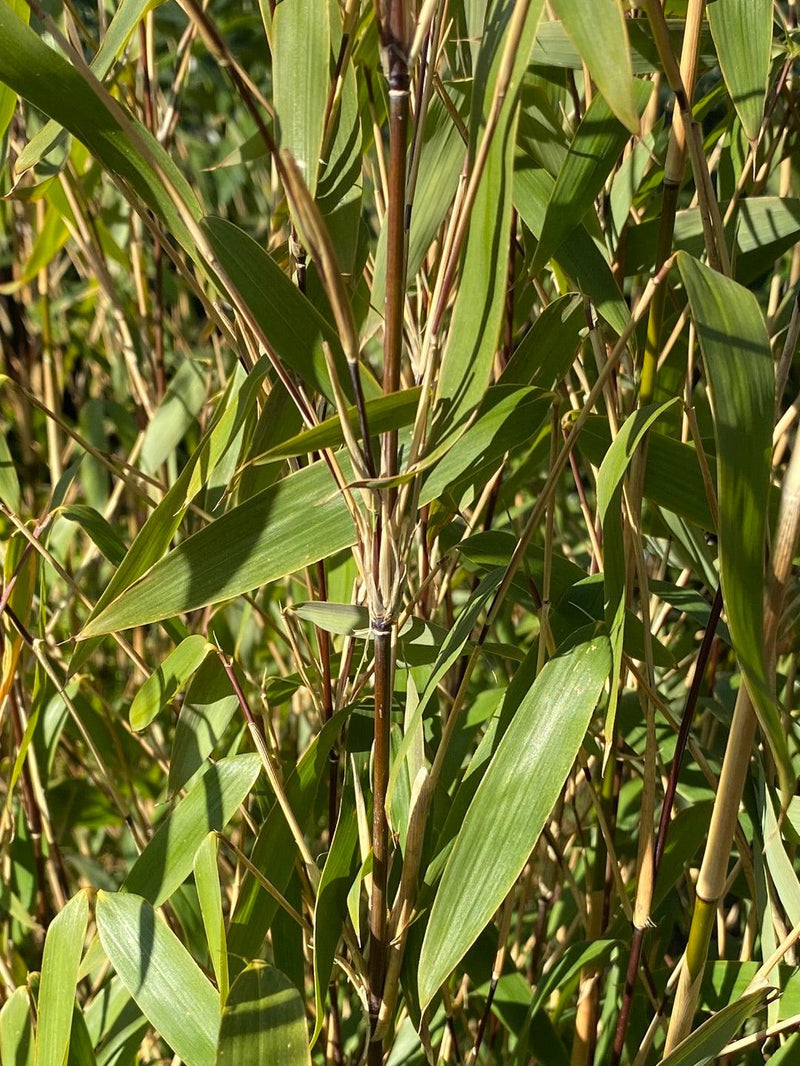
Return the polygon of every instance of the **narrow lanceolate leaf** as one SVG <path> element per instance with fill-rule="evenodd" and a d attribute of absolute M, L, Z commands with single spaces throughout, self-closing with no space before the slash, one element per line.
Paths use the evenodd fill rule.
<path fill-rule="evenodd" d="M 148 517 L 97 603 L 89 619 L 89 623 L 140 577 L 166 553 L 192 498 L 201 487 L 204 472 L 211 465 L 219 432 L 229 421 L 230 400 L 236 381 L 232 375 L 214 420 L 178 477 L 158 505 Z M 258 372 L 258 366 L 249 377 L 254 378 Z M 80 661 L 80 648 L 74 658 Z M 71 664 L 74 670 L 79 666 Z"/>
<path fill-rule="evenodd" d="M 122 982 L 152 1026 L 187 1066 L 215 1066 L 220 1022 L 220 1006 L 218 994 L 186 949 L 148 902 L 129 893 L 107 893 L 100 891 L 97 898 L 96 919 L 102 947 Z"/>
<path fill-rule="evenodd" d="M 311 1062 L 303 1001 L 296 987 L 285 974 L 261 961 L 256 961 L 246 968 L 232 985 L 222 1018 L 215 1066 L 253 1066 L 258 1063 L 273 1066 L 310 1066 Z"/>
<path fill-rule="evenodd" d="M 26 987 L 20 986 L 11 993 L 0 1011 L 0 1062 L 13 1064 L 13 1066 L 34 1066 L 35 1058 L 35 1041 L 31 1014 L 30 995 Z"/>
<path fill-rule="evenodd" d="M 258 953 L 278 907 L 277 902 L 261 888 L 257 880 L 248 872 L 243 879 L 229 925 L 228 940 L 232 968 L 239 959 L 250 960 Z M 286 796 L 299 825 L 303 827 L 309 818 L 318 789 L 328 766 L 328 755 L 339 735 L 349 712 L 341 711 L 328 721 L 303 754 L 295 770 L 286 781 Z M 270 810 L 260 829 L 250 856 L 257 868 L 269 871 L 269 880 L 280 893 L 284 891 L 291 875 L 296 855 L 296 847 L 284 815 L 277 801 Z"/>
<path fill-rule="evenodd" d="M 551 389 L 562 379 L 575 359 L 578 349 L 582 332 L 586 330 L 586 315 L 582 299 L 576 293 L 568 293 L 552 301 L 538 316 L 517 347 L 503 371 L 499 384 L 514 383 L 524 385 L 535 385 L 544 389 Z"/>
<path fill-rule="evenodd" d="M 677 401 L 672 399 L 663 404 L 641 408 L 629 416 L 609 448 L 598 473 L 597 484 L 598 515 L 603 527 L 605 604 L 605 620 L 612 643 L 613 665 L 610 696 L 605 721 L 606 757 L 610 751 L 608 743 L 613 734 L 616 710 L 625 620 L 625 556 L 621 505 L 623 478 L 635 453 L 653 422 Z"/>
<path fill-rule="evenodd" d="M 774 375 L 772 357 L 764 319 L 755 296 L 740 285 L 701 264 L 685 253 L 679 253 L 678 261 L 699 340 L 710 391 L 717 451 L 720 574 L 729 630 L 748 690 L 779 770 L 782 791 L 787 798 L 794 792 L 794 776 L 778 709 L 770 691 L 763 638 L 764 557 L 768 512 L 774 402 Z"/>
<path fill-rule="evenodd" d="M 234 597 L 283 577 L 355 543 L 354 524 L 326 465 L 320 461 L 301 470 L 236 507 L 183 542 L 88 623 L 83 632 L 84 638 L 145 624 Z"/>
<path fill-rule="evenodd" d="M 359 869 L 358 828 L 355 805 L 351 801 L 353 793 L 347 786 L 330 849 L 320 879 L 314 913 L 314 977 L 316 1012 L 316 1021 L 311 1040 L 312 1047 L 321 1032 L 325 1017 L 325 1002 L 336 950 L 347 913 L 347 897 Z"/>
<path fill-rule="evenodd" d="M 605 250 L 589 233 L 581 223 L 567 235 L 560 248 L 553 256 L 553 260 L 582 294 L 587 295 L 599 313 L 618 334 L 623 332 L 630 318 L 629 310 L 610 269 Z M 530 167 L 527 160 L 518 160 L 514 183 L 514 202 L 521 219 L 536 238 L 540 236 L 555 180 L 543 169 Z"/>
<path fill-rule="evenodd" d="M 220 994 L 220 1002 L 224 1005 L 228 992 L 228 966 L 225 927 L 218 867 L 218 841 L 216 833 L 212 831 L 205 839 L 196 852 L 193 866 L 197 893 L 210 956 Z"/>
<path fill-rule="evenodd" d="M 639 130 L 639 118 L 633 93 L 632 82 L 633 73 L 628 35 L 621 0 L 598 0 L 588 7 L 583 0 L 554 0 L 554 7 L 598 87 L 621 122 L 634 134 Z"/>
<path fill-rule="evenodd" d="M 214 655 L 205 660 L 191 681 L 184 697 L 173 739 L 170 761 L 168 789 L 171 795 L 182 788 L 203 765 L 222 737 L 238 706 L 238 700 L 231 688 L 230 681 L 218 657 Z"/>
<path fill-rule="evenodd" d="M 5 85 L 0 85 L 0 142 L 3 139 L 13 116 L 17 101 L 17 95 L 12 89 Z M 2 0 L 18 17 L 27 23 L 30 10 L 23 0 Z M 3 158 L 0 154 L 0 167 L 3 162 Z"/>
<path fill-rule="evenodd" d="M 571 230 L 578 226 L 598 195 L 630 136 L 629 130 L 616 119 L 610 106 L 603 96 L 595 95 L 576 132 L 566 157 L 556 179 L 547 209 L 531 270 L 535 273 L 545 265 Z M 652 91 L 652 83 L 633 79 L 633 93 L 638 116 L 644 110 Z"/>
<path fill-rule="evenodd" d="M 171 382 L 146 431 L 140 456 L 140 466 L 145 473 L 154 474 L 170 456 L 194 421 L 205 401 L 207 385 L 207 369 L 188 358 L 181 365 Z"/>
<path fill-rule="evenodd" d="M 745 133 L 750 141 L 755 141 L 759 133 L 763 116 L 769 76 L 772 36 L 772 0 L 718 0 L 707 7 L 709 22 L 724 80 Z"/>
<path fill-rule="evenodd" d="M 0 7 L 0 80 L 76 136 L 106 168 L 129 184 L 166 224 L 171 235 L 197 259 L 198 255 L 194 241 L 165 184 L 165 176 L 194 219 L 202 214 L 197 197 L 168 154 L 143 126 L 122 112 L 97 82 L 89 83 L 90 75 L 83 76 L 58 53 L 48 46 L 3 3 Z M 132 130 L 135 135 L 136 144 L 129 135 Z"/>
<path fill-rule="evenodd" d="M 661 1060 L 657 1066 L 704 1066 L 717 1058 L 720 1052 L 736 1034 L 744 1022 L 753 1014 L 761 1008 L 770 989 L 762 988 L 743 995 L 736 1001 L 723 1008 L 702 1024 L 669 1055 Z"/>
<path fill-rule="evenodd" d="M 422 723 L 425 710 L 442 679 L 462 653 L 472 634 L 474 628 L 502 580 L 502 569 L 493 569 L 482 580 L 470 596 L 456 622 L 447 633 L 413 714 L 405 726 L 405 736 L 392 762 L 386 797 L 386 808 L 391 808 L 394 791 L 408 755 L 412 748 L 416 731 Z"/>
<path fill-rule="evenodd" d="M 186 638 L 172 651 L 140 688 L 131 704 L 130 713 L 130 722 L 133 729 L 138 730 L 144 729 L 156 716 L 178 693 L 201 664 L 212 647 L 202 635 L 196 634 Z"/>
<path fill-rule="evenodd" d="M 100 81 L 106 76 L 125 47 L 133 31 L 148 9 L 156 6 L 162 0 L 122 0 L 115 12 L 112 20 L 103 36 L 98 50 L 90 64 L 92 71 Z M 14 170 L 18 175 L 33 166 L 52 149 L 62 132 L 57 122 L 49 121 L 31 139 L 23 149 L 15 163 Z"/>
<path fill-rule="evenodd" d="M 220 760 L 209 768 L 200 780 L 177 805 L 172 813 L 168 815 L 135 863 L 123 886 L 126 891 L 136 893 L 158 906 L 170 897 L 191 872 L 196 852 L 209 832 L 223 829 L 252 788 L 261 769 L 259 755 L 249 753 Z"/>
<path fill-rule="evenodd" d="M 102 515 L 91 506 L 80 504 L 73 504 L 63 509 L 60 514 L 69 521 L 77 523 L 80 527 L 91 539 L 103 556 L 116 566 L 120 565 L 126 553 L 126 548 L 118 533 Z"/>
<path fill-rule="evenodd" d="M 543 7 L 542 0 L 532 0 L 514 61 L 512 77 L 478 188 L 467 235 L 461 278 L 437 386 L 437 397 L 442 413 L 438 435 L 442 437 L 458 427 L 483 396 L 489 377 L 498 341 L 506 295 L 507 267 L 513 199 L 513 162 L 518 120 L 517 91 L 530 54 Z M 472 139 L 479 140 L 485 115 L 481 110 L 480 85 L 486 89 L 485 108 L 489 107 L 508 30 L 507 24 L 513 5 L 499 5 L 482 39 L 473 104 Z"/>
<path fill-rule="evenodd" d="M 284 0 L 276 7 L 273 19 L 272 62 L 274 103 L 278 118 L 280 146 L 289 151 L 298 163 L 311 195 L 315 194 L 321 154 L 327 98 L 329 88 L 330 17 L 327 0 Z"/>
<path fill-rule="evenodd" d="M 44 947 L 38 1005 L 37 1046 L 37 1066 L 63 1066 L 69 1046 L 78 973 L 85 937 L 89 911 L 87 892 L 83 890 L 70 900 L 49 927 Z"/>
<path fill-rule="evenodd" d="M 433 906 L 420 957 L 418 979 L 421 1005 L 426 1006 L 475 940 L 505 898 L 528 859 L 569 772 L 601 694 L 612 663 L 608 638 L 599 636 L 548 662 L 522 701 L 492 759 L 470 805 L 443 874 Z"/>
<path fill-rule="evenodd" d="M 249 460 L 250 464 L 256 465 L 309 454 L 327 448 L 337 449 L 345 442 L 340 417 L 335 415 L 312 428 L 303 431 Z M 412 423 L 418 406 L 421 390 L 418 386 L 368 400 L 365 404 L 366 419 L 371 435 L 401 428 Z M 347 409 L 348 421 L 356 439 L 361 439 L 361 430 L 357 408 L 353 406 Z"/>
<path fill-rule="evenodd" d="M 5 435 L 0 432 L 0 500 L 13 511 L 18 512 L 20 505 L 20 488 L 14 461 L 8 446 Z"/>
<path fill-rule="evenodd" d="M 202 220 L 202 228 L 215 254 L 279 357 L 287 366 L 296 371 L 304 382 L 330 399 L 334 399 L 322 344 L 327 343 L 332 351 L 338 374 L 346 394 L 351 396 L 347 368 L 337 334 L 311 303 L 264 249 L 251 237 L 232 223 L 220 218 L 207 217 Z M 379 388 L 371 374 L 364 372 L 363 377 L 364 390 L 367 397 L 377 394 Z"/>

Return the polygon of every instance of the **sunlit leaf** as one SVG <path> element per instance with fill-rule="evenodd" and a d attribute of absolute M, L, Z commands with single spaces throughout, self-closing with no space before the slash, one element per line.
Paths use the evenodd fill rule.
<path fill-rule="evenodd" d="M 210 831 L 223 829 L 252 788 L 262 768 L 257 754 L 243 754 L 223 759 L 209 767 L 201 778 L 165 819 L 133 866 L 123 886 L 126 891 L 140 895 L 158 907 L 169 898 L 191 872 L 196 852 Z"/>
<path fill-rule="evenodd" d="M 528 859 L 575 758 L 610 671 L 611 659 L 608 638 L 599 636 L 550 661 L 537 678 L 504 735 L 475 794 L 446 865 L 429 920 L 419 962 L 420 1001 L 425 1007 L 505 898 Z M 482 874 L 491 869 L 491 878 Z"/>
<path fill-rule="evenodd" d="M 130 710 L 131 727 L 138 730 L 144 729 L 177 694 L 183 687 L 211 650 L 211 646 L 203 635 L 192 635 L 183 640 L 164 660 L 156 669 L 138 691 L 132 702 Z"/>
<path fill-rule="evenodd" d="M 98 930 L 103 949 L 126 988 L 153 1027 L 188 1066 L 215 1066 L 217 1042 L 220 1025 L 220 1006 L 218 994 L 181 942 L 147 901 L 130 893 L 98 892 L 96 913 Z"/>
<path fill-rule="evenodd" d="M 84 638 L 148 623 L 230 598 L 284 576 L 351 545 L 355 539 L 354 525 L 325 463 L 316 462 L 226 513 L 179 545 L 88 623 L 83 632 Z M 313 523 L 308 524 L 299 517 L 304 510 L 313 511 Z"/>
<path fill-rule="evenodd" d="M 565 28 L 609 105 L 620 121 L 634 134 L 639 130 L 639 118 L 633 92 L 632 79 L 633 74 L 626 22 L 621 0 L 599 0 L 588 10 L 581 0 L 554 0 L 554 9 L 563 21 Z"/>
<path fill-rule="evenodd" d="M 278 1066 L 310 1066 L 311 1062 L 303 1001 L 298 991 L 285 974 L 260 960 L 252 963 L 241 973 L 232 986 L 222 1017 L 216 1066 L 246 1066 L 257 1063 L 269 1063 Z"/>
<path fill-rule="evenodd" d="M 69 1047 L 78 971 L 84 944 L 89 913 L 87 892 L 83 890 L 70 900 L 49 927 L 45 943 L 38 1003 L 37 1046 L 36 1066 L 62 1066 Z"/>
<path fill-rule="evenodd" d="M 767 90 L 771 57 L 773 4 L 768 0 L 718 0 L 708 5 L 708 19 L 718 56 L 721 71 L 745 133 L 751 141 L 755 141 L 759 135 Z"/>

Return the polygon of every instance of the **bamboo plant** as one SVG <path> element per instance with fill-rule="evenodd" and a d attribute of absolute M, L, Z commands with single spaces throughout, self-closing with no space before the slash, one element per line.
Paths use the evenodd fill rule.
<path fill-rule="evenodd" d="M 0 724 L 2 772 L 0 934 L 0 1061 L 15 1066 L 501 1064 L 560 1066 L 792 1062 L 800 1049 L 798 734 L 795 709 L 800 450 L 796 450 L 800 286 L 796 5 L 790 0 L 643 1 L 445 0 L 58 3 L 0 0 Z"/>

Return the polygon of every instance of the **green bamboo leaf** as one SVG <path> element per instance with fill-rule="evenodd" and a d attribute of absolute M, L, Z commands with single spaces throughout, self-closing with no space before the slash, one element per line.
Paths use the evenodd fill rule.
<path fill-rule="evenodd" d="M 745 133 L 751 142 L 755 142 L 760 132 L 768 83 L 771 58 L 773 6 L 771 0 L 716 0 L 707 7 L 709 23 L 724 80 Z"/>
<path fill-rule="evenodd" d="M 589 298 L 600 316 L 618 333 L 623 332 L 630 318 L 629 310 L 611 271 L 604 248 L 589 233 L 581 223 L 564 240 L 558 252 L 553 255 L 553 260 L 570 279 L 577 290 Z M 536 238 L 540 236 L 555 181 L 545 170 L 530 168 L 527 161 L 518 159 L 514 179 L 514 203 L 524 223 Z"/>
<path fill-rule="evenodd" d="M 542 1027 L 542 1020 L 546 1018 L 545 1025 L 550 1022 L 544 1006 L 555 989 L 566 989 L 583 969 L 604 964 L 620 942 L 613 940 L 598 940 L 590 943 L 574 943 L 569 946 L 560 960 L 547 974 L 533 994 L 522 974 L 515 972 L 503 975 L 497 983 L 494 1003 L 498 1016 L 517 1041 L 517 1054 L 511 1059 L 515 1064 L 526 1061 L 523 1057 L 526 1048 L 545 1066 L 563 1066 L 570 1061 L 554 1029 L 543 1040 L 537 1039 Z M 486 985 L 476 990 L 479 995 L 489 991 Z"/>
<path fill-rule="evenodd" d="M 520 342 L 502 373 L 499 384 L 514 383 L 524 385 L 534 385 L 544 389 L 552 389 L 565 375 L 577 355 L 582 332 L 586 330 L 586 316 L 583 301 L 579 295 L 568 293 L 552 301 L 541 313 Z"/>
<path fill-rule="evenodd" d="M 144 127 L 122 111 L 98 82 L 88 83 L 92 75 L 82 75 L 59 54 L 48 46 L 4 4 L 0 4 L 0 80 L 73 134 L 115 175 L 125 180 L 166 225 L 169 233 L 199 261 L 197 249 L 164 181 L 165 175 L 194 218 L 199 219 L 202 214 L 198 198 L 169 155 Z M 135 143 L 130 137 L 131 130 L 135 135 Z"/>
<path fill-rule="evenodd" d="M 330 633 L 341 635 L 356 636 L 367 639 L 371 633 L 368 609 L 352 604 L 341 604 L 328 601 L 309 601 L 292 605 L 290 610 L 299 617 Z"/>
<path fill-rule="evenodd" d="M 35 1066 L 35 1040 L 31 1012 L 30 995 L 26 987 L 22 986 L 17 988 L 11 993 L 0 1011 L 0 1061 L 11 1066 Z"/>
<path fill-rule="evenodd" d="M 704 530 L 717 533 L 707 501 L 702 474 L 694 447 L 657 433 L 651 439 L 648 446 L 648 459 L 645 474 L 644 494 L 646 498 L 684 518 Z M 578 438 L 577 448 L 590 462 L 599 467 L 611 443 L 610 431 L 605 416 L 590 416 Z M 713 478 L 716 468 L 714 457 L 705 455 Z"/>
<path fill-rule="evenodd" d="M 220 1006 L 218 993 L 203 974 L 187 950 L 147 901 L 130 893 L 108 893 L 100 891 L 97 898 L 96 919 L 102 947 L 121 980 L 155 1030 L 188 1066 L 215 1066 L 217 1041 L 220 1027 Z"/>
<path fill-rule="evenodd" d="M 279 905 L 261 887 L 249 873 L 244 876 L 229 925 L 228 940 L 231 968 L 242 966 L 241 960 L 249 961 L 257 954 Z M 338 713 L 326 723 L 304 753 L 285 785 L 286 795 L 299 825 L 303 827 L 310 816 L 320 783 L 326 776 L 329 752 L 338 738 L 350 711 L 345 710 Z M 250 858 L 259 869 L 268 870 L 271 883 L 280 893 L 285 890 L 294 867 L 296 850 L 289 827 L 279 806 L 276 802 L 271 808 L 257 836 Z"/>
<path fill-rule="evenodd" d="M 108 585 L 96 603 L 87 624 L 91 625 L 96 617 L 164 555 L 189 505 L 188 490 L 195 475 L 196 469 L 206 452 L 203 447 L 199 447 L 181 474 L 152 513 L 148 517 L 136 538 L 117 568 Z M 102 638 L 94 637 L 79 643 L 70 660 L 69 675 L 74 675 L 91 656 Z"/>
<path fill-rule="evenodd" d="M 279 123 L 281 148 L 288 149 L 297 162 L 312 197 L 315 195 L 321 155 L 327 99 L 329 90 L 330 16 L 327 0 L 283 0 L 277 6 L 273 17 L 272 46 L 273 100 Z"/>
<path fill-rule="evenodd" d="M 743 1023 L 763 1006 L 770 988 L 761 988 L 744 995 L 735 1002 L 728 1005 L 699 1026 L 667 1056 L 659 1061 L 658 1066 L 705 1066 L 718 1056 L 723 1047 L 733 1038 Z"/>
<path fill-rule="evenodd" d="M 297 989 L 285 974 L 259 960 L 249 965 L 233 983 L 222 1017 L 216 1061 L 216 1066 L 252 1066 L 257 1063 L 279 1066 L 311 1066 L 311 1060 L 303 1001 Z"/>
<path fill-rule="evenodd" d="M 73 1007 L 71 1022 L 69 1053 L 66 1066 L 97 1066 L 97 1060 L 94 1049 L 80 1005 L 76 1002 Z"/>
<path fill-rule="evenodd" d="M 195 420 L 206 399 L 207 381 L 207 369 L 190 359 L 183 361 L 160 402 L 146 431 L 140 456 L 140 466 L 145 473 L 154 474 L 173 452 Z"/>
<path fill-rule="evenodd" d="M 563 21 L 566 30 L 586 64 L 593 79 L 622 124 L 635 134 L 639 128 L 639 118 L 632 86 L 633 70 L 626 21 L 620 0 L 597 0 L 588 10 L 583 0 L 554 0 L 555 11 Z"/>
<path fill-rule="evenodd" d="M 0 500 L 11 510 L 18 514 L 20 506 L 20 487 L 15 464 L 7 443 L 5 434 L 0 432 Z"/>
<path fill-rule="evenodd" d="M 555 20 L 541 24 L 532 55 L 533 66 L 554 67 L 582 71 L 584 61 L 580 49 L 573 43 L 562 22 Z M 628 20 L 627 25 L 631 54 L 632 69 L 635 75 L 650 74 L 663 68 L 648 19 L 642 18 Z M 708 28 L 703 26 L 700 35 L 699 48 L 699 59 L 703 67 L 713 66 L 717 62 Z M 667 18 L 667 26 L 673 52 L 679 56 L 685 28 L 685 20 L 681 18 Z"/>
<path fill-rule="evenodd" d="M 309 454 L 327 448 L 336 449 L 345 443 L 340 418 L 336 414 L 310 429 L 306 429 L 278 445 L 249 459 L 247 465 L 257 465 Z M 365 401 L 365 408 L 370 434 L 399 429 L 413 422 L 419 401 L 421 390 L 418 386 Z M 347 409 L 348 421 L 357 440 L 362 438 L 357 408 L 353 406 Z"/>
<path fill-rule="evenodd" d="M 737 209 L 733 249 L 736 279 L 744 285 L 772 267 L 776 258 L 796 243 L 800 234 L 800 200 L 792 197 L 761 196 L 742 200 Z M 633 273 L 648 273 L 654 266 L 659 219 L 651 219 L 636 225 L 628 225 L 626 232 L 626 271 Z M 701 257 L 705 248 L 702 221 L 699 208 L 689 208 L 678 212 L 675 220 L 674 247 L 688 252 L 696 257 Z M 721 203 L 723 213 L 727 204 Z"/>
<path fill-rule="evenodd" d="M 141 896 L 158 907 L 173 894 L 191 872 L 196 852 L 209 832 L 222 830 L 250 792 L 261 770 L 261 762 L 256 754 L 247 753 L 222 759 L 207 769 L 203 776 L 165 819 L 134 864 L 123 886 L 123 890 Z"/>
<path fill-rule="evenodd" d="M 168 790 L 172 795 L 183 787 L 200 768 L 219 742 L 238 706 L 238 699 L 231 689 L 230 681 L 218 657 L 214 655 L 206 658 L 190 683 L 185 695 L 176 727 L 171 751 Z"/>
<path fill-rule="evenodd" d="M 207 217 L 202 220 L 202 228 L 217 257 L 268 338 L 276 353 L 286 365 L 296 371 L 304 382 L 333 401 L 334 397 L 322 346 L 327 342 L 334 357 L 338 375 L 346 395 L 351 396 L 350 380 L 338 336 L 335 331 L 271 257 L 245 232 L 222 218 Z M 372 375 L 361 368 L 365 395 L 369 398 L 376 396 L 380 390 Z"/>
<path fill-rule="evenodd" d="M 779 901 L 792 926 L 800 922 L 800 883 L 792 861 L 786 851 L 773 807 L 773 795 L 761 779 L 759 783 L 759 801 L 762 808 L 761 824 L 763 844 L 763 851 L 767 867 Z"/>
<path fill-rule="evenodd" d="M 795 780 L 779 710 L 771 694 L 763 642 L 764 552 L 768 524 L 774 404 L 774 373 L 771 351 L 764 319 L 755 296 L 735 282 L 698 263 L 685 253 L 679 253 L 678 262 L 703 356 L 712 405 L 717 453 L 720 576 L 729 630 L 748 690 L 779 770 L 782 791 L 787 799 L 793 794 Z"/>
<path fill-rule="evenodd" d="M 155 621 L 237 596 L 347 548 L 356 541 L 352 519 L 325 463 L 318 461 L 249 499 L 187 539 L 87 623 L 82 635 L 86 638 Z M 300 515 L 313 513 L 313 523 L 305 523 Z"/>
<path fill-rule="evenodd" d="M 394 793 L 415 739 L 416 732 L 423 720 L 423 715 L 441 680 L 463 652 L 482 613 L 489 604 L 502 579 L 502 570 L 496 569 L 484 576 L 470 596 L 454 625 L 447 633 L 432 668 L 413 714 L 405 724 L 403 740 L 392 761 L 385 801 L 387 809 L 391 809 Z"/>
<path fill-rule="evenodd" d="M 212 645 L 201 635 L 197 634 L 185 638 L 164 660 L 143 684 L 132 701 L 129 714 L 131 725 L 134 730 L 144 729 L 177 694 L 184 686 L 212 649 Z"/>
<path fill-rule="evenodd" d="M 609 673 L 611 660 L 608 638 L 599 636 L 546 663 L 508 727 L 475 794 L 446 865 L 432 909 L 420 957 L 418 978 L 421 1006 L 427 1006 L 443 982 L 481 932 L 512 887 L 528 859 L 569 772 Z"/>
<path fill-rule="evenodd" d="M 476 482 L 483 485 L 487 477 L 496 470 L 506 453 L 513 452 L 534 437 L 550 410 L 553 394 L 536 388 L 503 383 L 487 388 L 477 405 L 471 424 L 460 435 L 453 434 L 427 457 L 433 468 L 426 476 L 421 487 L 419 501 L 422 506 L 448 493 L 458 502 L 467 488 Z"/>
<path fill-rule="evenodd" d="M 612 645 L 613 664 L 610 696 L 606 713 L 604 732 L 608 750 L 614 728 L 626 617 L 626 566 L 622 518 L 622 482 L 629 465 L 652 424 L 677 402 L 676 398 L 661 404 L 641 408 L 629 416 L 619 431 L 604 458 L 597 476 L 597 498 L 598 516 L 603 526 L 605 603 L 605 618 Z"/>
<path fill-rule="evenodd" d="M 103 516 L 95 508 L 80 504 L 73 504 L 63 508 L 61 515 L 67 520 L 78 524 L 108 561 L 119 567 L 124 558 L 127 549 L 117 532 Z"/>
<path fill-rule="evenodd" d="M 88 897 L 85 889 L 72 898 L 49 926 L 45 942 L 38 1002 L 38 1016 L 36 1054 L 37 1066 L 63 1066 L 69 1047 L 76 987 L 89 914 Z"/>
<path fill-rule="evenodd" d="M 148 10 L 155 8 L 163 0 L 122 0 L 101 40 L 98 50 L 90 64 L 90 68 L 98 79 L 103 80 L 111 69 L 115 61 L 122 53 L 136 27 Z M 14 169 L 17 174 L 21 174 L 35 165 L 50 152 L 59 140 L 63 132 L 58 123 L 50 120 L 34 136 L 23 149 L 16 161 Z"/>
<path fill-rule="evenodd" d="M 228 167 L 241 165 L 263 159 L 268 153 L 268 149 L 260 130 L 256 130 L 252 135 L 231 151 L 218 163 L 208 168 L 209 171 L 214 171 Z"/>
<path fill-rule="evenodd" d="M 263 361 L 254 368 L 243 387 L 246 399 L 240 406 L 233 394 L 237 378 L 232 374 L 211 424 L 179 476 L 158 505 L 148 517 L 108 585 L 98 600 L 90 617 L 89 623 L 159 560 L 166 552 L 192 499 L 202 486 L 204 477 L 224 451 L 225 446 L 237 429 L 237 423 L 245 417 L 247 408 L 254 398 L 248 388 L 259 385 L 267 365 Z M 80 646 L 70 667 L 74 670 L 81 659 Z M 84 647 L 92 647 L 90 641 Z"/>
<path fill-rule="evenodd" d="M 316 1022 L 310 1043 L 312 1047 L 318 1038 L 325 1020 L 325 1003 L 336 950 L 347 913 L 347 900 L 349 891 L 357 875 L 360 864 L 358 848 L 358 828 L 355 805 L 349 801 L 353 798 L 346 791 L 339 813 L 334 834 L 319 883 L 314 913 L 314 951 L 313 958 L 316 1013 Z"/>
<path fill-rule="evenodd" d="M 506 281 L 504 267 L 508 258 L 512 201 L 513 157 L 518 112 L 514 110 L 495 134 L 471 216 L 462 269 L 462 274 L 437 384 L 437 401 L 445 416 L 445 426 L 451 431 L 459 426 L 482 397 L 487 386 L 497 346 L 505 303 Z"/>
<path fill-rule="evenodd" d="M 224 1005 L 228 995 L 229 983 L 226 938 L 218 864 L 218 840 L 216 832 L 210 832 L 200 846 L 195 855 L 193 866 L 196 888 L 211 960 L 220 994 L 220 1002 Z"/>
<path fill-rule="evenodd" d="M 437 400 L 440 416 L 436 433 L 439 439 L 457 430 L 481 399 L 487 386 L 498 342 L 506 294 L 506 267 L 510 242 L 510 225 L 513 206 L 513 162 L 519 111 L 517 104 L 518 89 L 526 67 L 544 5 L 543 0 L 532 0 L 514 59 L 513 71 L 472 209 L 463 257 L 461 276 L 437 384 Z M 473 94 L 470 130 L 471 152 L 475 149 L 495 87 L 513 5 L 498 5 L 493 10 L 482 38 Z"/>
<path fill-rule="evenodd" d="M 1 143 L 11 122 L 17 102 L 17 95 L 12 89 L 5 85 L 0 85 L 0 141 Z M 7 6 L 22 20 L 27 24 L 30 14 L 30 10 L 24 0 L 0 0 Z M 4 149 L 0 149 L 0 167 L 4 162 Z"/>
<path fill-rule="evenodd" d="M 616 118 L 604 96 L 595 95 L 575 133 L 564 162 L 556 178 L 547 208 L 532 266 L 532 272 L 538 272 L 559 248 L 566 236 L 578 225 L 602 189 L 608 176 L 630 137 L 629 131 Z M 641 115 L 651 95 L 652 83 L 633 79 L 633 93 L 637 115 Z"/>

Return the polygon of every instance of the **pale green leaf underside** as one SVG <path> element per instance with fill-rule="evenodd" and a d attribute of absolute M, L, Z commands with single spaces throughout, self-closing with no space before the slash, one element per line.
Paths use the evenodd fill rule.
<path fill-rule="evenodd" d="M 421 1004 L 427 1005 L 505 898 L 528 859 L 575 758 L 611 668 L 611 656 L 608 638 L 600 636 L 550 661 L 525 696 L 496 751 L 470 805 L 443 874 L 430 917 L 420 957 L 418 979 Z"/>
<path fill-rule="evenodd" d="M 184 946 L 147 901 L 133 894 L 98 892 L 96 912 L 97 926 L 103 949 L 126 988 L 156 1031 L 182 1059 L 187 1066 L 215 1066 L 217 1041 L 220 1023 L 220 1007 L 218 994 Z"/>

